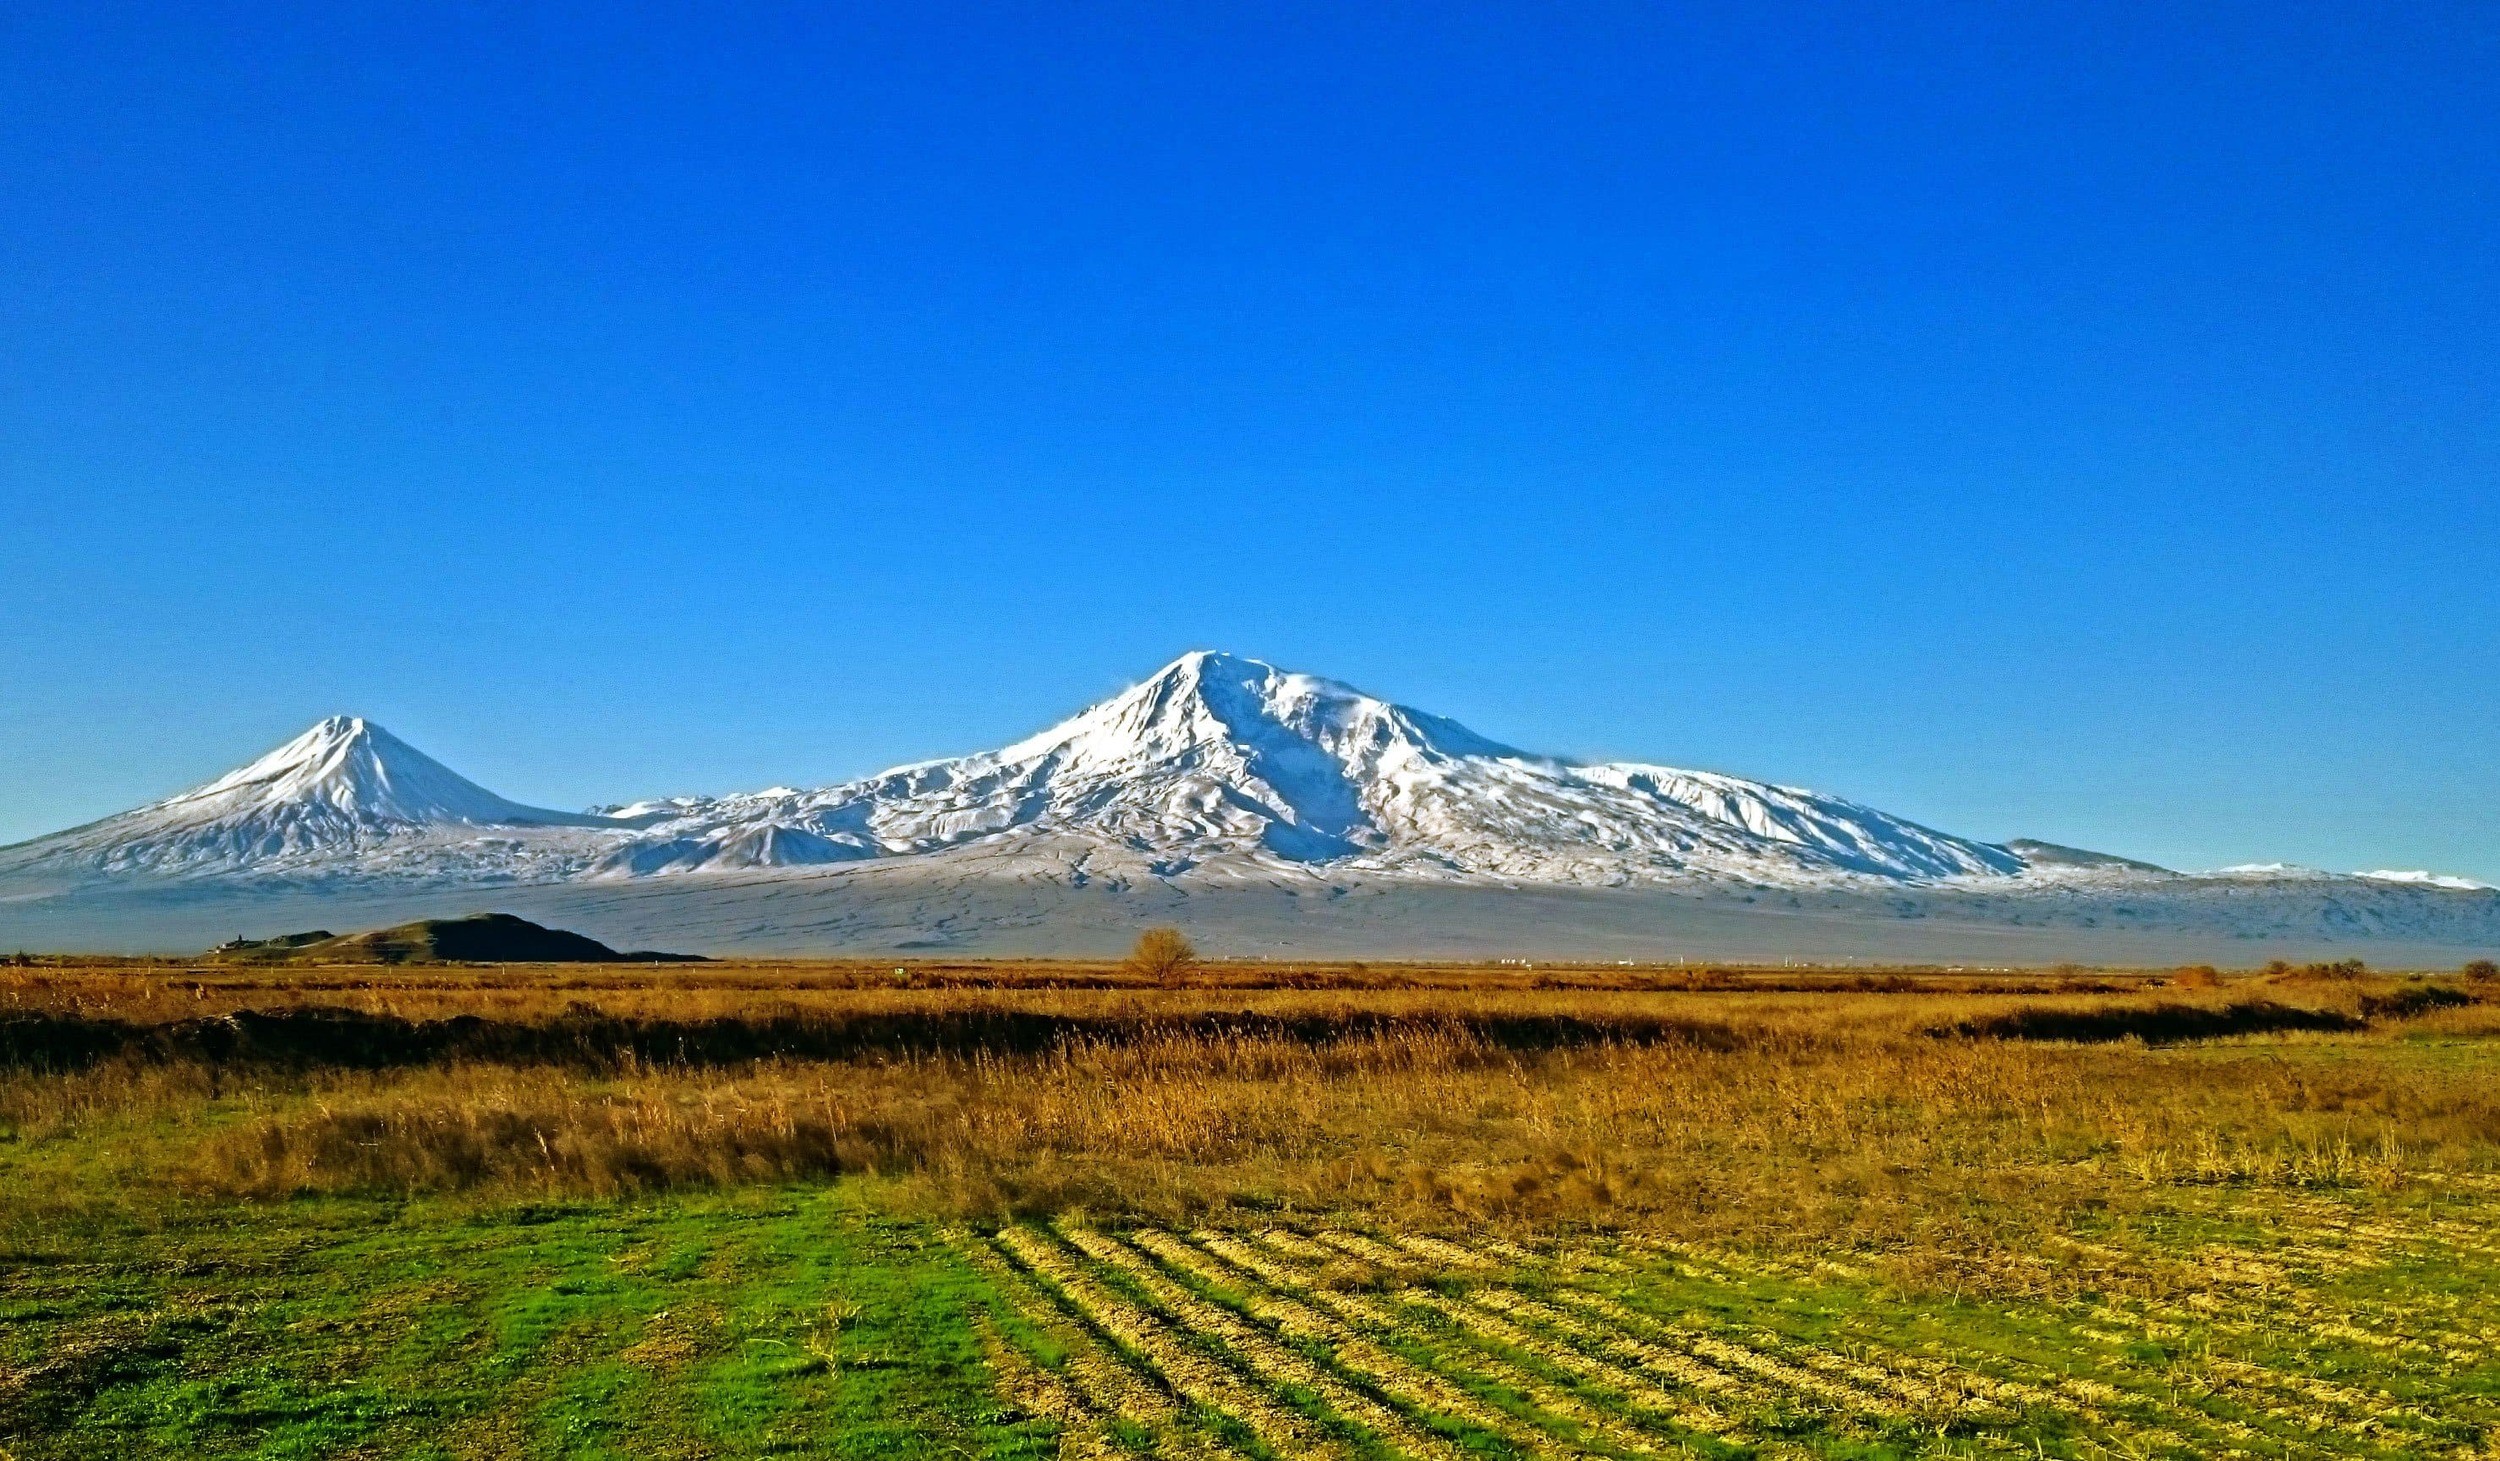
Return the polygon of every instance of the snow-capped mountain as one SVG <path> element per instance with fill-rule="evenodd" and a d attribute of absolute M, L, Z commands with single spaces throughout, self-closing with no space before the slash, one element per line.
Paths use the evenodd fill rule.
<path fill-rule="evenodd" d="M 1257 948 L 1317 939 L 1314 911 L 1343 905 L 1330 941 L 1419 950 L 1457 936 L 1469 947 L 1571 946 L 1642 948 L 1657 920 L 1736 920 L 1776 953 L 1816 926 L 1862 930 L 1911 920 L 1992 930 L 1967 947 L 2005 949 L 2015 937 L 2062 958 L 2113 929 L 2212 941 L 2198 957 L 2226 958 L 2254 938 L 2292 949 L 2412 939 L 2417 947 L 2500 948 L 2500 893 L 2429 873 L 2330 874 L 2278 866 L 2193 875 L 2040 841 L 1992 844 L 1939 832 L 1850 801 L 1792 787 L 1640 763 L 1581 764 L 1527 753 L 1341 684 L 1232 655 L 1193 652 L 1128 690 L 1005 749 L 909 765 L 831 787 L 647 800 L 571 814 L 517 804 L 475 785 L 363 719 L 335 718 L 210 785 L 90 825 L 0 850 L 0 927 L 87 929 L 80 908 L 119 906 L 166 929 L 231 931 L 250 908 L 390 900 L 398 916 L 473 909 L 481 888 L 601 920 L 621 937 L 655 942 L 690 919 L 718 919 L 717 947 L 833 947 L 884 940 L 910 948 L 931 937 L 1029 950 L 1061 928 L 1122 928 L 1163 899 L 1234 910 Z M 1938 932 L 1935 946 L 1959 951 L 1966 935 Z"/>
<path fill-rule="evenodd" d="M 1719 775 L 1634 763 L 1583 765 L 1526 754 L 1439 718 L 1254 660 L 1205 652 L 1186 655 L 1141 684 L 1004 750 L 912 765 L 827 789 L 641 803 L 604 810 L 653 824 L 602 860 L 595 871 L 608 877 L 934 854 L 969 845 L 1032 840 L 1155 875 L 1177 875 L 1215 862 L 1236 868 L 1333 866 L 1352 871 L 1603 884 L 1699 877 L 1777 883 L 1857 877 L 1892 880 L 2015 876 L 2025 861 L 2007 849 L 1947 835 L 1835 797 Z"/>
<path fill-rule="evenodd" d="M 104 873 L 178 876 L 245 873 L 274 868 L 316 868 L 446 830 L 613 828 L 609 819 L 524 806 L 488 792 L 361 717 L 331 717 L 244 767 L 167 800 L 0 851 L 0 870 L 47 867 Z"/>

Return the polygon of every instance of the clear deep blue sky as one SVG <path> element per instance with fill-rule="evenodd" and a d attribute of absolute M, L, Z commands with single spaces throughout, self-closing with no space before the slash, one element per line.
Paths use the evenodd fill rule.
<path fill-rule="evenodd" d="M 697 8 L 9 6 L 0 50 L 0 841 L 108 813 L 216 774 L 332 711 L 364 712 L 499 792 L 551 804 L 823 780 L 1008 741 L 1199 646 L 1327 673 L 1541 751 L 1653 759 L 1814 785 L 1973 836 L 2041 836 L 2194 867 L 2257 859 L 2500 874 L 2500 8 L 2266 3 L 2226 7 L 1133 6 Z"/>

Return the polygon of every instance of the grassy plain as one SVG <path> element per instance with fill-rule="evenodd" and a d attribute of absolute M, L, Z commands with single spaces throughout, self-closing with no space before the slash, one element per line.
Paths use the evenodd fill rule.
<path fill-rule="evenodd" d="M 2303 973 L 1205 965 L 1174 987 L 1088 964 L 301 968 L 60 961 L 0 970 L 0 1449 L 10 1455 L 581 1456 L 2487 1455 L 2500 1428 L 2500 991 L 2479 980 Z"/>

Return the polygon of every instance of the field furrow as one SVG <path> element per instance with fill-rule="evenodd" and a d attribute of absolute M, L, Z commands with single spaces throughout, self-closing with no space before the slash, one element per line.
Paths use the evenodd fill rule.
<path fill-rule="evenodd" d="M 1148 1365 L 1180 1394 L 1205 1411 L 1231 1419 L 1271 1451 L 1284 1456 L 1349 1457 L 1352 1452 L 1305 1417 L 1244 1382 L 1238 1372 L 1204 1352 L 1184 1331 L 1178 1331 L 1081 1269 L 1054 1241 L 1026 1228 L 1003 1230 L 999 1239 L 1005 1249 L 1060 1292 L 1100 1331 Z"/>
<path fill-rule="evenodd" d="M 1429 1289 L 1410 1287 L 1397 1295 L 1405 1303 L 1434 1311 L 1475 1342 L 1530 1358 L 1544 1367 L 1613 1393 L 1632 1408 L 1664 1419 L 1681 1428 L 1733 1441 L 1743 1433 L 1732 1419 L 1693 1396 L 1674 1388 L 1674 1377 L 1650 1375 L 1592 1355 L 1511 1323 L 1497 1311 L 1471 1300 L 1456 1300 Z"/>
<path fill-rule="evenodd" d="M 1279 1286 L 1304 1294 L 1340 1318 L 1431 1353 L 1435 1370 L 1421 1372 L 1438 1390 L 1470 1405 L 1470 1418 L 1532 1453 L 1552 1452 L 1574 1435 L 1592 1436 L 1617 1450 L 1641 1454 L 1658 1448 L 1658 1439 L 1497 1357 L 1473 1351 L 1454 1352 L 1438 1331 L 1421 1327 L 1387 1300 L 1328 1288 L 1321 1275 L 1282 1256 L 1296 1240 L 1286 1233 L 1260 1235 L 1272 1253 L 1217 1235 L 1202 1235 L 1201 1241 Z M 1483 1391 L 1507 1391 L 1529 1414 L 1524 1418 L 1471 1398 L 1443 1375 L 1455 1376 Z"/>
<path fill-rule="evenodd" d="M 1233 1290 L 1253 1317 L 1275 1326 L 1286 1337 L 1327 1347 L 1337 1364 L 1357 1373 L 1399 1405 L 1419 1414 L 1437 1415 L 1498 1436 L 1535 1455 L 1551 1454 L 1550 1438 L 1533 1433 L 1456 1386 L 1364 1337 L 1335 1315 L 1294 1296 L 1283 1275 L 1225 1238 L 1200 1235 L 1198 1241 L 1204 1252 L 1163 1233 L 1148 1231 L 1132 1235 L 1133 1243 L 1211 1288 Z"/>
<path fill-rule="evenodd" d="M 1080 1461 L 1092 1461 L 1122 1454 L 1125 1450 L 1110 1434 L 1104 1417 L 1071 1382 L 1034 1362 L 1024 1351 L 1001 1336 L 995 1323 L 983 1321 L 976 1326 L 984 1355 L 997 1373 L 1006 1399 L 1026 1412 L 1052 1420 L 1060 1425 L 1058 1455 Z"/>
<path fill-rule="evenodd" d="M 1154 1454 L 1178 1459 L 1224 1454 L 1222 1445 L 1189 1423 L 1170 1394 L 1099 1343 L 1030 1277 L 1006 1262 L 988 1243 L 969 1233 L 957 1232 L 948 1235 L 956 1248 L 987 1279 L 1021 1322 L 1042 1333 L 1059 1352 L 1057 1376 L 1083 1409 L 1087 1423 L 1099 1433 L 1121 1424 L 1145 1440 Z M 1032 1359 L 1015 1350 L 1030 1365 Z"/>
<path fill-rule="evenodd" d="M 1197 1335 L 1213 1338 L 1237 1356 L 1250 1372 L 1269 1385 L 1303 1390 L 1337 1419 L 1355 1424 L 1403 1454 L 1435 1461 L 1456 1461 L 1461 1452 L 1445 1438 L 1422 1429 L 1409 1418 L 1347 1384 L 1255 1324 L 1202 1297 L 1157 1270 L 1144 1252 L 1103 1233 L 1071 1228 L 1066 1238 L 1090 1257 L 1124 1275 L 1166 1313 Z"/>

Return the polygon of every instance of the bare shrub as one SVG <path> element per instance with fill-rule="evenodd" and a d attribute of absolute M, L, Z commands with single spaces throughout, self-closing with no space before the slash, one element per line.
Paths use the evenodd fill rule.
<path fill-rule="evenodd" d="M 1138 939 L 1128 959 L 1128 967 L 1134 972 L 1163 985 L 1176 984 L 1198 958 L 1194 945 L 1175 927 L 1159 926 L 1147 929 Z"/>

